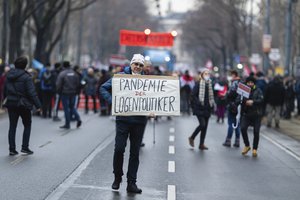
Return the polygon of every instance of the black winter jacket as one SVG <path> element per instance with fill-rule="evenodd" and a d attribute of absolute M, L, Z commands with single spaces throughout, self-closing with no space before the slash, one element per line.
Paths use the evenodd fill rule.
<path fill-rule="evenodd" d="M 19 101 L 21 97 L 23 102 L 24 102 L 25 108 L 30 110 L 33 108 L 33 104 L 38 110 L 41 106 L 41 104 L 38 98 L 33 81 L 30 74 L 24 70 L 15 68 L 17 69 L 12 69 L 8 72 L 6 81 L 5 86 L 4 95 L 7 99 L 6 105 L 5 106 L 9 108 L 12 107 L 18 107 Z"/>
<path fill-rule="evenodd" d="M 210 117 L 212 110 L 212 108 L 209 103 L 209 92 L 208 84 L 206 84 L 205 88 L 205 92 L 204 105 L 202 105 L 199 99 L 199 89 L 200 85 L 199 82 L 197 82 L 194 87 L 192 91 L 191 98 L 191 106 L 193 111 L 193 115 L 206 117 Z"/>
<path fill-rule="evenodd" d="M 242 111 L 241 109 L 242 116 L 244 116 L 252 118 L 262 117 L 263 113 L 263 104 L 264 99 L 262 91 L 258 88 L 255 87 L 252 89 L 251 90 L 249 98 L 244 98 L 242 104 Z M 253 100 L 253 105 L 251 106 L 247 106 L 246 103 L 247 100 Z M 238 102 L 240 99 L 240 95 L 238 95 L 237 100 Z"/>
<path fill-rule="evenodd" d="M 57 93 L 65 95 L 75 95 L 78 93 L 80 86 L 80 79 L 76 72 L 73 69 L 69 68 L 61 72 L 60 73 L 56 81 L 56 85 Z"/>
<path fill-rule="evenodd" d="M 283 83 L 279 81 L 275 80 L 272 80 L 267 86 L 265 92 L 265 103 L 269 104 L 273 106 L 282 106 L 284 102 L 285 93 L 285 89 Z"/>

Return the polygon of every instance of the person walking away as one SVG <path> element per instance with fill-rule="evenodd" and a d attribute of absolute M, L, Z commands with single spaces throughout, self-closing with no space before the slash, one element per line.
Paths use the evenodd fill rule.
<path fill-rule="evenodd" d="M 94 74 L 94 70 L 92 68 L 88 68 L 87 72 L 87 76 L 84 79 L 84 80 L 86 83 L 84 89 L 83 89 L 85 97 L 85 113 L 88 114 L 89 110 L 89 97 L 91 97 L 93 101 L 93 107 L 94 113 L 97 113 L 96 100 L 96 88 L 97 80 Z"/>
<path fill-rule="evenodd" d="M 115 177 L 112 185 L 112 189 L 118 190 L 122 181 L 123 171 L 123 166 L 124 154 L 126 146 L 127 141 L 128 137 L 130 141 L 130 148 L 129 161 L 127 175 L 127 186 L 126 191 L 132 193 L 142 193 L 142 191 L 136 184 L 138 167 L 139 165 L 139 153 L 141 141 L 143 136 L 143 132 L 146 125 L 147 120 L 147 116 L 116 116 L 116 132 L 114 152 L 113 161 L 113 172 Z M 132 59 L 130 63 L 130 67 L 128 70 L 126 67 L 123 73 L 127 74 L 131 74 L 132 76 L 139 75 L 143 74 L 143 68 L 145 64 L 144 56 L 140 54 L 134 54 Z M 112 79 L 110 79 L 100 87 L 100 93 L 111 105 L 112 99 L 111 91 L 112 89 Z"/>
<path fill-rule="evenodd" d="M 8 133 L 9 143 L 9 155 L 13 156 L 18 154 L 16 147 L 15 139 L 16 131 L 17 126 L 19 117 L 21 117 L 24 128 L 21 152 L 28 154 L 33 154 L 33 152 L 29 147 L 29 143 L 31 131 L 32 117 L 31 111 L 34 105 L 40 112 L 41 105 L 35 89 L 33 81 L 29 73 L 25 71 L 25 69 L 28 63 L 28 59 L 24 55 L 15 60 L 14 64 L 16 69 L 11 69 L 7 74 L 7 78 L 5 84 L 4 95 L 7 100 L 4 106 L 8 109 L 9 123 L 9 129 Z"/>
<path fill-rule="evenodd" d="M 224 118 L 226 106 L 226 95 L 228 88 L 228 87 L 225 81 L 220 81 L 220 82 L 215 84 L 214 89 L 218 89 L 216 93 L 216 103 L 217 107 L 216 111 L 217 119 L 217 123 L 222 122 L 220 123 L 224 123 Z"/>
<path fill-rule="evenodd" d="M 242 155 L 246 155 L 251 149 L 248 137 L 248 128 L 249 126 L 253 126 L 253 143 L 252 156 L 255 157 L 257 156 L 257 152 L 259 141 L 259 137 L 261 124 L 261 120 L 263 115 L 263 103 L 264 99 L 262 91 L 258 88 L 256 87 L 255 83 L 256 81 L 254 77 L 249 77 L 246 79 L 246 83 L 251 89 L 251 90 L 249 98 L 244 98 L 242 102 L 241 109 L 241 130 L 243 139 L 245 146 L 242 151 Z M 240 100 L 240 96 L 238 94 L 237 101 Z"/>
<path fill-rule="evenodd" d="M 204 69 L 200 74 L 200 81 L 196 83 L 193 89 L 191 97 L 191 102 L 193 113 L 197 118 L 199 122 L 199 124 L 196 128 L 195 130 L 189 138 L 189 143 L 193 148 L 194 146 L 194 140 L 197 135 L 201 132 L 199 149 L 202 150 L 206 150 L 209 148 L 204 144 L 208 125 L 209 119 L 210 118 L 212 109 L 214 105 L 214 97 L 212 85 L 210 78 L 210 73 L 208 69 Z"/>
<path fill-rule="evenodd" d="M 283 107 L 285 91 L 283 83 L 281 80 L 280 76 L 275 76 L 273 80 L 268 84 L 265 90 L 264 98 L 267 108 L 266 106 L 267 118 L 267 127 L 271 127 L 272 125 L 272 121 L 274 115 L 275 123 L 275 127 L 279 129 L 280 116 L 282 105 Z"/>
<path fill-rule="evenodd" d="M 54 94 L 55 84 L 53 75 L 51 70 L 51 66 L 50 63 L 47 63 L 45 67 L 45 68 L 42 69 L 40 73 L 40 85 L 42 96 L 42 117 L 45 118 L 49 117 L 50 119 L 52 116 L 52 99 Z"/>
<path fill-rule="evenodd" d="M 190 98 L 191 92 L 195 84 L 193 77 L 191 76 L 190 75 L 188 70 L 186 70 L 184 74 L 180 78 L 180 83 L 181 89 L 180 87 L 181 107 L 181 112 L 185 113 L 189 115 L 190 115 Z"/>
<path fill-rule="evenodd" d="M 237 148 L 241 147 L 240 146 L 240 123 L 236 124 L 237 122 L 236 117 L 238 110 L 237 111 L 238 104 L 236 101 L 238 84 L 240 81 L 240 76 L 239 78 L 238 73 L 236 70 L 232 70 L 230 74 L 230 78 L 231 84 L 228 91 L 226 95 L 227 110 L 228 124 L 227 134 L 224 144 L 223 142 L 223 146 L 230 147 L 231 147 L 231 139 L 234 131 L 235 131 L 235 142 L 233 146 Z M 234 130 L 233 126 L 233 125 L 237 127 Z"/>
<path fill-rule="evenodd" d="M 82 122 L 76 108 L 75 107 L 75 102 L 76 94 L 80 85 L 80 81 L 78 76 L 72 68 L 71 70 L 71 66 L 68 61 L 64 61 L 63 66 L 65 70 L 61 72 L 58 76 L 56 84 L 56 87 L 61 96 L 65 117 L 65 124 L 59 128 L 66 129 L 70 129 L 70 125 L 71 117 L 74 113 L 76 119 L 77 123 L 76 127 L 78 128 L 81 126 Z"/>

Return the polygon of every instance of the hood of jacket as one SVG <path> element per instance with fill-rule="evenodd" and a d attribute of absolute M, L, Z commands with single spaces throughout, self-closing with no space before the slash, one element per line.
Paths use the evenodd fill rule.
<path fill-rule="evenodd" d="M 21 76 L 26 73 L 26 71 L 22 69 L 11 69 L 7 74 L 7 80 L 12 81 L 14 81 Z"/>

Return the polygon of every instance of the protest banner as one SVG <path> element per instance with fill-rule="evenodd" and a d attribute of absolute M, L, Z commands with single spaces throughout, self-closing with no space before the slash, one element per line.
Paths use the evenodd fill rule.
<path fill-rule="evenodd" d="M 170 76 L 131 75 L 125 74 L 115 74 L 112 80 L 112 115 L 128 116 L 137 115 L 149 116 L 150 114 L 154 114 L 157 116 L 180 116 L 180 102 L 179 85 L 179 81 L 178 77 Z"/>

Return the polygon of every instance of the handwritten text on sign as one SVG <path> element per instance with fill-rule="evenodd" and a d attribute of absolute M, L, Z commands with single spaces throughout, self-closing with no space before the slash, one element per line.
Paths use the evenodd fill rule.
<path fill-rule="evenodd" d="M 250 98 L 249 97 L 251 91 L 251 88 L 244 84 L 240 83 L 238 85 L 237 93 L 246 98 Z"/>
<path fill-rule="evenodd" d="M 177 77 L 167 76 L 130 75 L 122 74 L 115 74 L 112 80 L 112 115 L 144 115 L 148 116 L 152 113 L 156 115 L 180 115 L 180 104 L 179 85 L 179 81 Z"/>

